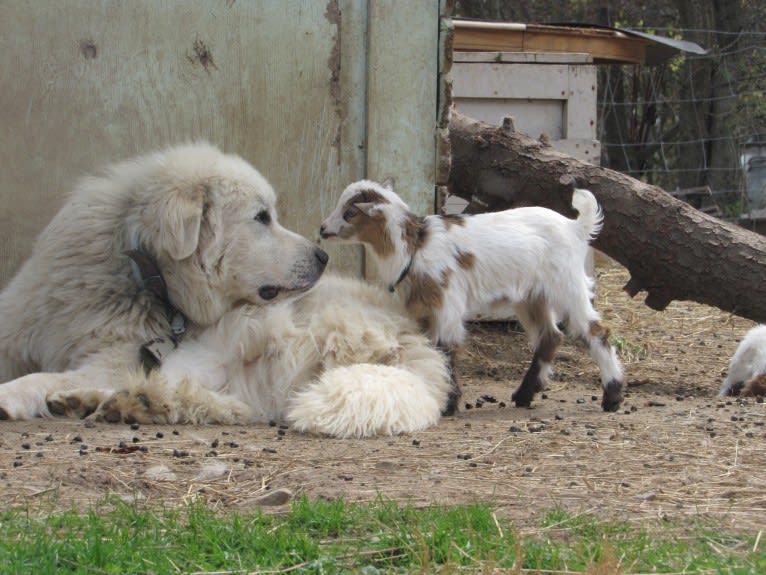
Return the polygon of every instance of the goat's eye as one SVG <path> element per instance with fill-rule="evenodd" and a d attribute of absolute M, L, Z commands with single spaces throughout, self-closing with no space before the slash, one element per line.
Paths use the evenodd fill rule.
<path fill-rule="evenodd" d="M 343 220 L 348 221 L 357 215 L 359 212 L 358 208 L 352 206 L 345 211 L 343 215 Z"/>
<path fill-rule="evenodd" d="M 263 210 L 259 212 L 258 213 L 254 219 L 260 223 L 266 225 L 270 224 L 271 220 L 271 216 L 267 210 Z"/>

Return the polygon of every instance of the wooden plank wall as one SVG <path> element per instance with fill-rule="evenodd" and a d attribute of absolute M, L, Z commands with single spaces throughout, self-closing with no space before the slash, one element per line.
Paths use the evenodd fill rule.
<path fill-rule="evenodd" d="M 0 5 L 0 65 L 4 78 L 0 98 L 0 285 L 4 284 L 28 254 L 35 236 L 55 213 L 78 178 L 108 163 L 181 141 L 205 139 L 252 162 L 270 180 L 280 195 L 281 220 L 286 226 L 314 239 L 323 215 L 331 209 L 341 189 L 355 179 L 395 174 L 417 208 L 432 204 L 435 167 L 434 132 L 439 2 L 410 2 L 406 0 L 329 0 L 325 2 L 282 0 L 235 2 L 228 0 L 70 0 L 63 2 L 3 1 Z M 362 272 L 363 256 L 359 248 L 332 249 L 333 268 L 357 274 Z"/>

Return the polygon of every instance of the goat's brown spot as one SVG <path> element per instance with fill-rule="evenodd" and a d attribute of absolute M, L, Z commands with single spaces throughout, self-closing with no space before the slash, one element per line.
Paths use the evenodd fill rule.
<path fill-rule="evenodd" d="M 428 227 L 426 222 L 423 218 L 419 218 L 413 214 L 409 214 L 402 225 L 402 237 L 406 244 L 408 253 L 412 255 L 424 246 L 428 238 Z"/>
<path fill-rule="evenodd" d="M 407 303 L 407 309 L 416 319 L 429 318 L 434 311 L 442 308 L 444 301 L 444 284 L 430 276 L 421 274 L 410 274 L 410 291 Z"/>
<path fill-rule="evenodd" d="M 369 203 L 388 204 L 388 200 L 373 190 L 364 190 L 356 194 L 345 203 L 343 209 L 344 214 L 350 212 L 348 216 L 343 216 L 347 223 L 338 231 L 338 236 L 342 239 L 350 239 L 355 236 L 358 241 L 368 244 L 379 257 L 387 257 L 394 253 L 394 246 L 386 225 L 385 217 L 381 214 L 370 216 L 366 214 L 361 210 L 355 207 L 355 204 Z"/>
<path fill-rule="evenodd" d="M 548 330 L 544 330 L 540 337 L 535 355 L 542 361 L 549 363 L 552 363 L 557 349 L 561 343 L 562 339 L 562 335 L 558 331 Z"/>
<path fill-rule="evenodd" d="M 345 209 L 355 204 L 362 203 L 384 204 L 388 204 L 390 203 L 385 197 L 375 190 L 367 189 L 369 190 L 361 190 L 347 201 L 344 207 Z"/>
<path fill-rule="evenodd" d="M 458 265 L 465 270 L 471 270 L 475 267 L 476 263 L 476 258 L 474 254 L 470 252 L 458 251 L 456 258 Z"/>
<path fill-rule="evenodd" d="M 589 333 L 591 337 L 599 339 L 601 341 L 602 345 L 606 347 L 610 345 L 609 343 L 610 331 L 608 327 L 604 326 L 598 321 L 592 321 L 589 326 Z"/>
<path fill-rule="evenodd" d="M 386 225 L 385 219 L 382 215 L 370 217 L 363 214 L 360 218 L 355 218 L 350 236 L 355 232 L 358 240 L 370 246 L 379 257 L 384 258 L 393 254 L 395 249 L 392 239 Z M 343 228 L 339 234 L 343 239 Z"/>
<path fill-rule="evenodd" d="M 753 378 L 746 383 L 742 392 L 742 396 L 766 396 L 766 375 L 760 375 Z"/>
<path fill-rule="evenodd" d="M 452 275 L 452 270 L 450 269 L 446 269 L 442 274 L 441 280 L 439 285 L 446 291 L 449 288 L 451 275 Z"/>
<path fill-rule="evenodd" d="M 466 220 L 465 216 L 458 214 L 447 214 L 438 216 L 442 221 L 446 229 L 448 230 L 454 225 L 460 226 L 462 227 L 466 225 Z"/>

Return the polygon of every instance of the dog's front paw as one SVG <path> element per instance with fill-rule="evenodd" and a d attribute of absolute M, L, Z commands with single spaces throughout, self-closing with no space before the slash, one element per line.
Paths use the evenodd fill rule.
<path fill-rule="evenodd" d="M 110 423 L 168 423 L 167 407 L 160 402 L 154 401 L 147 392 L 139 391 L 121 391 L 102 401 L 89 417 L 98 421 Z"/>
<path fill-rule="evenodd" d="M 0 385 L 0 420 L 26 420 L 50 415 L 45 402 L 47 390 L 57 384 L 56 375 L 33 373 Z"/>
<path fill-rule="evenodd" d="M 70 391 L 61 391 L 49 393 L 46 398 L 46 404 L 49 410 L 52 415 L 83 419 L 96 411 L 98 407 L 109 395 L 109 393 L 95 390 L 72 390 Z"/>

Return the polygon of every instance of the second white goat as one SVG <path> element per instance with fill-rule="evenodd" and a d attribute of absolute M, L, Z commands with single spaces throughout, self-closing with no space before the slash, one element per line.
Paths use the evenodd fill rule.
<path fill-rule="evenodd" d="M 578 189 L 574 191 L 572 205 L 579 214 L 578 219 L 570 219 L 552 210 L 540 207 L 522 207 L 499 212 L 470 215 L 417 217 L 394 191 L 390 179 L 382 184 L 362 179 L 344 190 L 335 209 L 321 224 L 320 234 L 323 239 L 367 244 L 376 259 L 381 277 L 392 291 L 398 291 L 411 315 L 416 318 L 435 343 L 449 354 L 452 363 L 453 388 L 445 414 L 456 412 L 460 391 L 453 373 L 455 352 L 465 339 L 464 321 L 481 310 L 508 308 L 523 326 L 534 352 L 532 363 L 512 398 L 517 406 L 530 406 L 535 393 L 544 388 L 551 373 L 555 352 L 563 337 L 556 323 L 565 320 L 571 333 L 584 339 L 600 370 L 603 392 L 602 409 L 615 412 L 623 401 L 624 379 L 622 366 L 609 339 L 609 330 L 601 324 L 599 313 L 592 307 L 593 281 L 584 270 L 589 241 L 601 231 L 603 215 L 591 191 Z"/>

